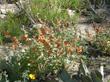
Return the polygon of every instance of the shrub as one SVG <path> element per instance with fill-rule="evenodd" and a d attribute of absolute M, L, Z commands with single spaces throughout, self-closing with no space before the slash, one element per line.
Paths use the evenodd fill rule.
<path fill-rule="evenodd" d="M 93 56 L 93 55 L 96 56 L 100 56 L 98 55 L 103 56 L 109 56 L 110 54 L 110 47 L 109 43 L 110 39 L 109 35 L 110 31 L 109 28 L 103 28 L 105 29 L 101 28 L 102 29 L 98 28 L 96 31 L 96 33 L 97 33 L 95 38 L 91 41 L 89 41 L 89 45 L 88 48 L 89 54 Z"/>
<path fill-rule="evenodd" d="M 22 37 L 27 46 L 29 46 L 28 50 L 27 50 L 24 52 L 20 53 L 19 51 L 18 55 L 19 54 L 18 58 L 16 55 L 15 59 L 13 56 L 9 63 L 6 63 L 6 66 L 11 65 L 5 69 L 11 68 L 7 71 L 12 72 L 13 72 L 18 75 L 18 80 L 23 80 L 24 77 L 26 80 L 30 80 L 29 79 L 28 75 L 31 74 L 37 78 L 37 80 L 41 79 L 45 80 L 47 75 L 49 74 L 53 74 L 56 75 L 58 71 L 59 70 L 63 67 L 62 66 L 72 61 L 76 61 L 79 56 L 82 56 L 79 54 L 82 54 L 83 50 L 83 46 L 81 46 L 80 42 L 80 38 L 79 40 L 72 35 L 72 29 L 70 33 L 70 30 L 67 30 L 69 31 L 62 29 L 57 29 L 53 31 L 52 29 L 44 27 L 43 29 L 43 27 L 41 28 L 34 29 L 34 33 L 36 34 L 30 35 L 34 37 L 33 38 L 28 35 Z M 57 31 L 59 30 L 60 32 L 61 33 L 53 32 L 57 30 Z M 19 39 L 18 39 L 19 42 L 23 39 Z M 8 76 L 12 75 L 12 76 L 14 75 L 10 74 Z M 8 79 L 10 80 L 9 76 Z M 17 39 L 17 38 L 14 39 L 16 39 L 15 42 Z M 15 77 L 14 80 L 16 79 Z M 29 41 L 29 45 L 28 43 Z M 25 45 L 24 43 L 23 45 Z M 15 74 L 14 76 L 16 76 Z"/>

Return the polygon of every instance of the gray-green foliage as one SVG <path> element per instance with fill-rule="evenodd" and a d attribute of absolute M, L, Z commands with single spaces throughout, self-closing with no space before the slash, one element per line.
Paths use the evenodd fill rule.
<path fill-rule="evenodd" d="M 62 79 L 63 82 L 104 82 L 102 80 L 102 76 L 100 72 L 96 70 L 91 72 L 90 73 L 84 62 L 82 60 L 81 63 L 79 67 L 79 71 L 77 75 L 75 77 L 71 78 L 70 79 L 70 75 L 67 73 L 68 72 L 64 70 L 64 69 L 60 71 L 58 76 Z"/>
<path fill-rule="evenodd" d="M 0 82 L 13 82 L 19 79 L 20 79 L 21 75 L 20 74 L 20 70 L 16 57 L 12 57 L 11 60 L 7 61 L 5 60 L 1 60 L 0 65 L 0 71 L 1 71 L 0 75 L 1 79 L 0 77 Z"/>

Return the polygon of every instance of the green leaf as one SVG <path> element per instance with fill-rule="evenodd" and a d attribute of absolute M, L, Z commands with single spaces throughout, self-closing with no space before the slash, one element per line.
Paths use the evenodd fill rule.
<path fill-rule="evenodd" d="M 87 67 L 83 61 L 82 59 L 81 62 L 79 69 L 80 74 L 89 75 L 90 73 Z"/>
<path fill-rule="evenodd" d="M 69 78 L 70 80 L 70 75 L 66 72 L 68 71 L 62 70 L 61 70 L 59 74 L 59 76 L 64 82 L 68 82 Z"/>
<path fill-rule="evenodd" d="M 76 41 L 76 45 L 79 46 L 82 44 L 78 41 L 77 43 Z"/>
<path fill-rule="evenodd" d="M 102 79 L 102 77 L 101 73 L 97 70 L 95 70 L 95 72 L 98 78 Z"/>
<path fill-rule="evenodd" d="M 93 82 L 103 82 L 102 79 L 100 79 L 94 71 L 90 73 L 92 74 L 91 75 Z"/>
<path fill-rule="evenodd" d="M 92 79 L 88 76 L 83 75 L 81 76 L 82 82 L 93 82 Z"/>
<path fill-rule="evenodd" d="M 0 33 L 0 43 L 3 39 L 3 37 Z"/>

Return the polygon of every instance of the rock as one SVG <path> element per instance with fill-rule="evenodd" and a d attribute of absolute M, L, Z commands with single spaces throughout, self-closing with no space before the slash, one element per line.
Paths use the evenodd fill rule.
<path fill-rule="evenodd" d="M 0 60 L 5 58 L 6 56 L 4 55 L 6 55 L 4 51 L 1 49 L 0 50 Z"/>
<path fill-rule="evenodd" d="M 75 10 L 67 9 L 67 12 L 70 17 L 74 16 L 76 12 Z"/>
<path fill-rule="evenodd" d="M 0 47 L 0 60 L 5 59 L 5 58 L 7 54 L 5 50 L 7 50 L 3 48 L 5 47 L 1 46 Z"/>
<path fill-rule="evenodd" d="M 39 24 L 35 24 L 31 27 L 36 28 L 40 28 L 44 26 L 43 24 L 37 23 Z"/>
<path fill-rule="evenodd" d="M 78 19 L 78 23 L 80 24 L 87 23 L 89 22 L 89 18 L 84 16 L 80 16 Z"/>
<path fill-rule="evenodd" d="M 14 4 L 0 4 L 0 10 L 2 14 L 7 14 L 7 12 L 10 12 L 16 14 L 18 11 L 19 13 L 19 11 L 18 7 Z"/>
<path fill-rule="evenodd" d="M 76 29 L 76 35 L 79 37 L 87 39 L 90 38 L 89 35 L 92 37 L 96 35 L 96 33 L 92 25 L 90 24 L 77 24 Z"/>
<path fill-rule="evenodd" d="M 4 19 L 6 16 L 7 15 L 1 14 L 0 13 L 0 18 Z"/>
<path fill-rule="evenodd" d="M 0 18 L 4 19 L 7 15 L 5 15 L 9 12 L 13 13 L 14 14 L 21 12 L 20 11 L 20 9 L 14 4 L 0 4 Z"/>
<path fill-rule="evenodd" d="M 9 47 L 4 46 L 0 46 L 0 60 L 4 60 L 4 59 L 8 61 L 8 59 L 9 61 L 11 57 L 14 56 L 14 50 L 7 48 Z"/>

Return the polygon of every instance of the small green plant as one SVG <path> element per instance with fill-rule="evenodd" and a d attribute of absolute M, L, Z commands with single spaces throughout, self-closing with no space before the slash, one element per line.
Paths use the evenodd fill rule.
<path fill-rule="evenodd" d="M 30 3 L 31 12 L 34 18 L 36 18 L 35 20 L 37 19 L 38 21 L 46 23 L 49 25 L 55 26 L 53 25 L 57 26 L 59 23 L 62 24 L 70 22 L 75 22 L 75 17 L 77 18 L 78 14 L 76 12 L 74 17 L 72 17 L 70 18 L 67 12 L 67 9 L 71 9 L 74 10 L 78 7 L 76 6 L 79 6 L 79 1 L 75 0 L 71 1 L 67 0 L 63 1 L 64 0 L 52 0 L 54 1 L 48 0 L 43 1 L 45 0 L 36 0 L 38 1 L 32 0 L 31 5 Z M 68 3 L 70 4 L 67 4 Z"/>
<path fill-rule="evenodd" d="M 9 34 L 13 36 L 18 36 L 22 33 L 21 28 L 22 27 L 20 23 L 20 19 L 19 19 L 14 15 L 10 13 L 8 13 L 8 15 L 6 19 L 4 19 L 4 22 L 2 19 L 0 26 L 0 32 L 2 33 L 7 32 L 11 33 Z"/>

